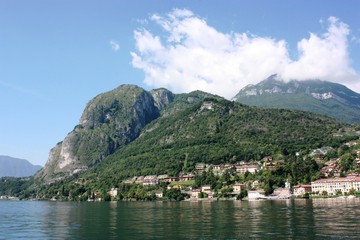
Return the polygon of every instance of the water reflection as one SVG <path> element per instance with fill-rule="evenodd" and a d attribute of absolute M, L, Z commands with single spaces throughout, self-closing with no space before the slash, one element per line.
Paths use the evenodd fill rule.
<path fill-rule="evenodd" d="M 360 235 L 359 207 L 360 199 L 314 199 L 312 200 L 243 201 L 210 201 L 188 202 L 120 202 L 100 203 L 20 202 L 0 201 L 0 239 L 28 238 L 43 239 L 252 239 L 330 239 L 359 239 Z"/>

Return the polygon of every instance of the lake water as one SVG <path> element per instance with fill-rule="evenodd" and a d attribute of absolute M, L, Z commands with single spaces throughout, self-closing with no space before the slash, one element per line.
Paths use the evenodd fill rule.
<path fill-rule="evenodd" d="M 54 202 L 30 201 L 0 201 L 0 239 L 360 239 L 360 199 L 313 199 L 311 200 L 241 201 L 185 202 Z"/>

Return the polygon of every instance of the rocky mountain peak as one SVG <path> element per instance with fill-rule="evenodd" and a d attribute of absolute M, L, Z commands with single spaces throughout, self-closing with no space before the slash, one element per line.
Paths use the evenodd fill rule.
<path fill-rule="evenodd" d="M 319 80 L 308 80 L 302 81 L 294 80 L 286 82 L 282 80 L 276 75 L 269 76 L 270 77 L 255 85 L 249 85 L 240 90 L 238 94 L 233 99 L 234 101 L 238 101 L 243 103 L 262 107 L 281 108 L 287 108 L 314 112 L 319 113 L 333 117 L 339 120 L 352 123 L 356 122 L 360 122 L 360 114 L 356 112 L 360 109 L 360 94 L 354 92 L 341 84 Z M 347 112 L 348 117 L 339 116 L 343 114 L 343 110 Z"/>
<path fill-rule="evenodd" d="M 174 99 L 175 95 L 170 91 L 164 88 L 161 88 L 150 91 L 150 93 L 152 96 L 153 97 L 155 106 L 161 111 L 165 109 Z"/>
<path fill-rule="evenodd" d="M 165 89 L 159 89 L 149 92 L 135 85 L 123 85 L 111 91 L 100 94 L 90 101 L 85 108 L 83 112 L 78 125 L 66 136 L 64 140 L 56 145 L 50 152 L 48 160 L 44 168 L 37 176 L 50 181 L 58 180 L 60 176 L 70 175 L 88 168 L 98 163 L 121 147 L 136 139 L 147 124 L 159 117 L 162 110 L 173 101 L 174 97 L 173 93 Z"/>

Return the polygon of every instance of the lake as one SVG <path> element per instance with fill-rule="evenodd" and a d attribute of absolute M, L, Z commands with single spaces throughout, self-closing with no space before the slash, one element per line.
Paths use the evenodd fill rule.
<path fill-rule="evenodd" d="M 213 201 L 185 202 L 57 202 L 35 201 L 0 201 L 0 239 L 360 239 L 360 199 L 330 199 L 251 201 Z"/>

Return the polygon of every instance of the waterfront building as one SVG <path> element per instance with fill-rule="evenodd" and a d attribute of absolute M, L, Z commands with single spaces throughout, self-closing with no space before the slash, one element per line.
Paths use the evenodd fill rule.
<path fill-rule="evenodd" d="M 296 196 L 302 196 L 306 193 L 308 193 L 312 192 L 312 188 L 311 185 L 297 185 L 293 187 L 293 195 Z"/>
<path fill-rule="evenodd" d="M 348 193 L 352 190 L 354 190 L 358 192 L 360 192 L 360 176 L 351 175 L 350 176 L 343 178 L 329 178 L 317 180 L 311 183 L 311 187 L 313 192 L 317 192 L 321 194 L 325 192 L 330 195 L 334 195 L 341 192 L 342 194 L 347 193 Z"/>
<path fill-rule="evenodd" d="M 262 189 L 258 189 L 260 190 L 254 190 L 248 191 L 248 198 L 249 200 L 264 199 L 266 198 L 265 193 L 266 192 Z"/>
<path fill-rule="evenodd" d="M 118 188 L 111 188 L 111 190 L 107 193 L 112 197 L 116 197 L 118 194 Z"/>

